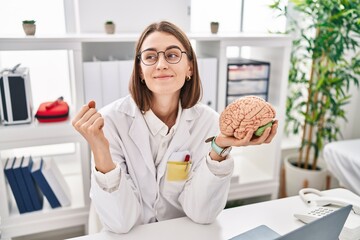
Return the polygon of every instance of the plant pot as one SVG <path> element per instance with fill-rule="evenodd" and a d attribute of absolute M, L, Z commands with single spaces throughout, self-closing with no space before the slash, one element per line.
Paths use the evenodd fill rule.
<path fill-rule="evenodd" d="M 297 154 L 293 154 L 288 156 L 284 158 L 285 174 L 286 196 L 293 196 L 298 195 L 299 190 L 305 187 L 314 188 L 320 190 L 325 190 L 327 173 L 326 169 L 311 170 L 300 168 L 296 166 L 296 163 L 298 156 Z"/>
<path fill-rule="evenodd" d="M 105 32 L 108 34 L 114 34 L 115 32 L 115 24 L 105 24 Z"/>
<path fill-rule="evenodd" d="M 219 27 L 219 23 L 217 22 L 211 22 L 210 24 L 211 32 L 212 34 L 216 34 L 218 31 Z"/>
<path fill-rule="evenodd" d="M 31 36 L 35 35 L 36 30 L 36 26 L 37 25 L 33 24 L 24 23 L 23 25 L 23 29 L 25 33 L 27 36 Z"/>

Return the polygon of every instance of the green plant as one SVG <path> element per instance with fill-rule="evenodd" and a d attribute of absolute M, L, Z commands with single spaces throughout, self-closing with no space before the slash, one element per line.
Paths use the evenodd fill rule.
<path fill-rule="evenodd" d="M 105 24 L 108 25 L 114 24 L 113 21 L 106 21 Z"/>
<path fill-rule="evenodd" d="M 286 132 L 302 135 L 297 166 L 307 169 L 317 169 L 317 161 L 324 144 L 338 139 L 341 134 L 339 126 L 339 120 L 347 120 L 344 107 L 350 100 L 349 87 L 353 84 L 358 87 L 359 83 L 357 78 L 360 73 L 359 43 L 355 39 L 360 35 L 360 6 L 358 0 L 289 0 L 294 6 L 294 13 L 299 16 L 296 20 L 290 16 L 288 9 L 280 0 L 276 0 L 270 7 L 280 11 L 280 15 L 285 15 L 291 22 L 290 32 L 295 33 L 291 57 L 291 66 L 289 74 L 289 89 L 286 108 Z M 349 53 L 355 53 L 354 57 L 349 57 Z"/>
<path fill-rule="evenodd" d="M 23 20 L 22 23 L 25 24 L 35 24 L 36 21 L 34 20 Z"/>

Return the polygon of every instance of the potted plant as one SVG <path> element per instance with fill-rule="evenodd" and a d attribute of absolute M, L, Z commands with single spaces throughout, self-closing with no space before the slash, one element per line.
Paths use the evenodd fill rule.
<path fill-rule="evenodd" d="M 105 27 L 105 32 L 108 34 L 114 34 L 115 32 L 115 23 L 112 21 L 106 21 L 104 25 Z"/>
<path fill-rule="evenodd" d="M 36 29 L 36 27 L 35 20 L 23 20 L 22 23 L 23 29 L 25 33 L 27 36 L 31 36 L 35 35 Z"/>
<path fill-rule="evenodd" d="M 216 34 L 218 32 L 219 26 L 219 22 L 213 22 L 215 21 L 211 22 L 210 21 L 210 26 L 211 32 L 212 34 Z"/>
<path fill-rule="evenodd" d="M 359 47 L 355 37 L 360 35 L 360 26 L 359 22 L 360 14 L 357 0 L 289 0 L 293 5 L 293 13 L 297 15 L 297 19 L 293 19 L 289 12 L 287 7 L 283 7 L 281 0 L 277 0 L 271 7 L 280 11 L 280 15 L 285 15 L 291 22 L 290 32 L 295 33 L 291 58 L 291 65 L 289 75 L 289 83 L 286 107 L 286 132 L 301 136 L 301 144 L 297 155 L 285 161 L 285 167 L 286 189 L 287 195 L 296 195 L 302 187 L 312 187 L 319 188 L 324 185 L 326 174 L 318 167 L 318 161 L 325 143 L 337 140 L 340 135 L 339 120 L 346 120 L 346 113 L 343 107 L 349 102 L 351 97 L 348 92 L 350 86 L 354 84 L 358 87 L 359 83 L 356 75 L 360 74 L 360 66 Z M 302 174 L 307 173 L 311 175 L 303 178 L 289 175 L 295 172 Z M 319 183 L 311 177 L 319 172 L 323 183 Z M 350 58 L 347 53 L 353 52 L 357 55 Z M 289 180 L 296 180 L 290 184 Z"/>

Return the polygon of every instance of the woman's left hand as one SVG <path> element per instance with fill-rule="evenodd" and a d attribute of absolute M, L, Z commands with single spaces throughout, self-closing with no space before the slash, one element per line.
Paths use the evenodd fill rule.
<path fill-rule="evenodd" d="M 263 133 L 260 137 L 255 136 L 254 133 L 255 131 L 251 130 L 247 133 L 245 137 L 241 139 L 236 138 L 236 134 L 234 137 L 229 137 L 222 134 L 219 134 L 216 139 L 216 144 L 221 147 L 234 146 L 238 147 L 243 146 L 254 145 L 258 145 L 266 143 L 270 143 L 275 136 L 277 131 L 278 125 L 278 120 L 275 120 L 271 127 L 266 128 Z"/>
<path fill-rule="evenodd" d="M 248 131 L 245 137 L 241 139 L 236 138 L 236 136 L 225 136 L 224 134 L 220 134 L 216 137 L 215 141 L 216 145 L 217 145 L 222 148 L 233 146 L 234 147 L 239 147 L 244 146 L 265 144 L 270 143 L 275 136 L 277 131 L 278 126 L 278 122 L 279 121 L 275 120 L 271 127 L 266 128 L 261 136 L 258 137 L 254 135 L 255 130 L 252 130 Z M 221 161 L 225 159 L 225 157 L 218 156 L 213 149 L 210 153 L 211 160 L 212 159 L 216 161 Z"/>

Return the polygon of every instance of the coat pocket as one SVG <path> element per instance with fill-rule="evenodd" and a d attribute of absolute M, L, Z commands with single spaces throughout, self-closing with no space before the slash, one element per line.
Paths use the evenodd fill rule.
<path fill-rule="evenodd" d="M 167 181 L 171 182 L 178 181 L 184 181 L 188 179 L 188 177 L 191 167 L 191 162 L 177 162 L 169 161 L 168 163 L 167 161 L 166 180 Z"/>

